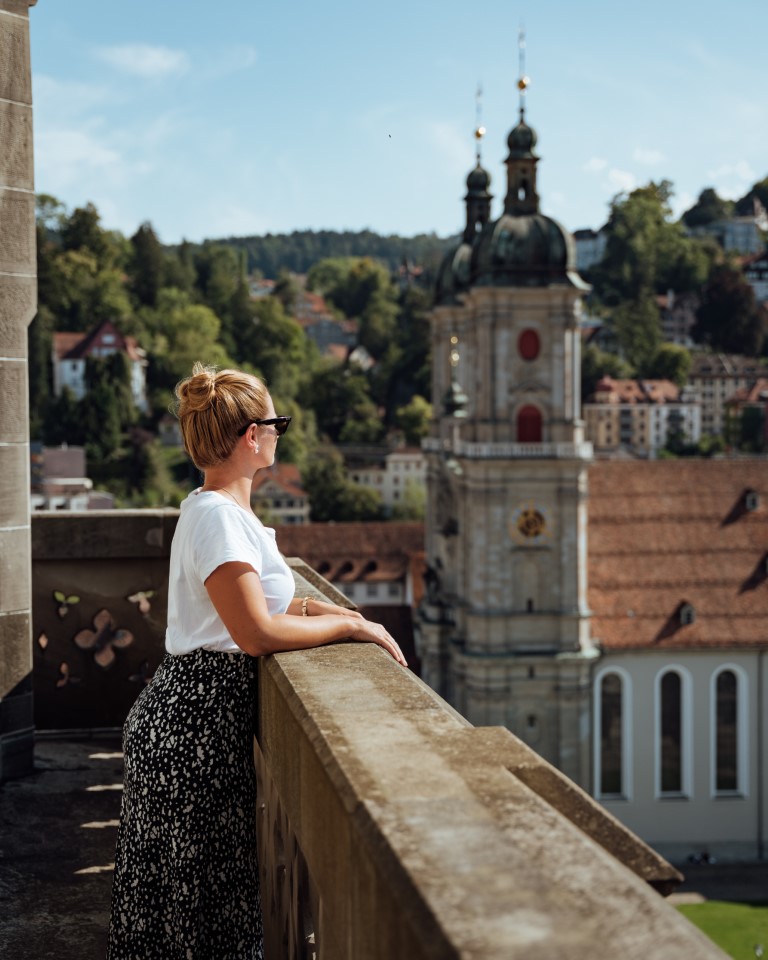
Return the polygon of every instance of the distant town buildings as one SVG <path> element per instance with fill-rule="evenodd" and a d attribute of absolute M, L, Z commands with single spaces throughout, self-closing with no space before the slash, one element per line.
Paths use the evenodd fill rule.
<path fill-rule="evenodd" d="M 764 249 L 743 261 L 743 271 L 745 278 L 753 288 L 756 300 L 760 303 L 768 303 L 768 249 Z"/>
<path fill-rule="evenodd" d="M 598 383 L 594 393 L 583 406 L 587 440 L 592 442 L 597 453 L 615 453 L 621 451 L 644 457 L 654 458 L 674 436 L 688 443 L 697 443 L 701 435 L 701 407 L 669 380 L 617 380 L 605 375 Z"/>
<path fill-rule="evenodd" d="M 757 359 L 733 355 L 715 354 L 694 354 L 692 366 L 688 378 L 692 396 L 701 405 L 701 429 L 704 434 L 713 435 L 721 435 L 724 431 L 727 401 L 740 391 L 751 390 L 757 380 L 768 378 L 768 365 Z"/>
<path fill-rule="evenodd" d="M 105 491 L 93 492 L 93 481 L 87 477 L 85 451 L 81 446 L 46 447 L 34 440 L 30 445 L 30 472 L 31 488 L 30 501 L 32 510 L 79 510 L 112 509 L 114 505 L 114 497 Z"/>
<path fill-rule="evenodd" d="M 346 446 L 341 448 L 344 457 L 349 479 L 359 485 L 375 491 L 380 494 L 385 511 L 390 514 L 399 506 L 403 505 L 411 496 L 424 497 L 426 487 L 426 460 L 421 448 L 397 448 L 393 450 L 383 447 Z"/>
<path fill-rule="evenodd" d="M 143 413 L 149 411 L 146 388 L 146 372 L 147 360 L 145 351 L 140 347 L 134 337 L 124 336 L 111 321 L 105 320 L 86 332 L 58 332 L 53 334 L 52 354 L 53 390 L 55 396 L 59 397 L 66 386 L 77 400 L 82 399 L 86 392 L 85 372 L 87 358 L 106 357 L 119 352 L 123 353 L 129 361 L 131 393 L 136 408 Z"/>
<path fill-rule="evenodd" d="M 268 518 L 270 524 L 300 525 L 309 523 L 310 509 L 310 501 L 307 492 L 303 489 L 299 470 L 295 464 L 275 462 L 271 467 L 258 471 L 254 478 L 251 493 L 251 501 L 255 508 L 257 515 Z"/>
<path fill-rule="evenodd" d="M 764 249 L 765 245 L 754 215 L 717 220 L 703 225 L 685 229 L 691 236 L 712 236 L 727 253 L 754 254 L 758 253 Z"/>

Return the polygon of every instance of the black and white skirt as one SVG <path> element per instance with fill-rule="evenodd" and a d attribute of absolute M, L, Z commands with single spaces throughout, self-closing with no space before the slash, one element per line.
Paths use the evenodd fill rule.
<path fill-rule="evenodd" d="M 263 953 L 256 842 L 256 789 L 252 742 L 254 726 L 256 660 L 244 654 L 217 653 L 201 649 L 184 656 L 166 655 L 153 679 L 137 699 L 124 724 L 125 779 L 116 854 L 107 960 L 261 960 Z"/>

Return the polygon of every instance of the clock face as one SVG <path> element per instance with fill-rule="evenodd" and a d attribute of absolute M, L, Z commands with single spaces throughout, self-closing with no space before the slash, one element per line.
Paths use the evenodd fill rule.
<path fill-rule="evenodd" d="M 522 544 L 539 544 L 547 541 L 551 533 L 551 528 L 546 509 L 532 500 L 517 507 L 513 512 L 510 522 L 510 532 L 513 539 Z"/>

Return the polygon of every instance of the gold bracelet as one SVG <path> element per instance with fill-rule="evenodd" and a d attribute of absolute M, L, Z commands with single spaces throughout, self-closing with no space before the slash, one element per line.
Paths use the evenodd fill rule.
<path fill-rule="evenodd" d="M 302 616 L 308 616 L 308 603 L 311 598 L 308 596 L 303 598 L 302 602 L 301 607 Z"/>

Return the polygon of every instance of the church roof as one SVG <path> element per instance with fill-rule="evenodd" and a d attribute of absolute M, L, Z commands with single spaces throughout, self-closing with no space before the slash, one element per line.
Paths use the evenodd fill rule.
<path fill-rule="evenodd" d="M 424 552 L 424 524 L 419 522 L 344 522 L 340 523 L 313 523 L 302 525 L 280 525 L 275 528 L 278 547 L 284 556 L 300 556 L 306 563 L 331 582 L 386 582 L 398 580 L 410 574 L 420 583 Z"/>
<path fill-rule="evenodd" d="M 593 613 L 591 635 L 605 650 L 749 647 L 768 646 L 768 463 L 762 459 L 633 462 L 598 461 L 589 470 L 588 603 Z M 684 624 L 681 614 L 686 604 L 693 608 L 693 623 Z"/>

